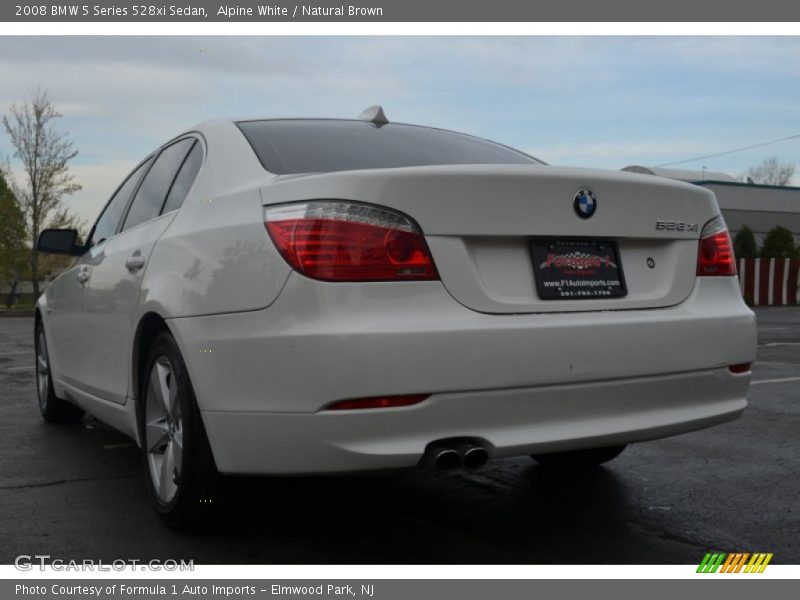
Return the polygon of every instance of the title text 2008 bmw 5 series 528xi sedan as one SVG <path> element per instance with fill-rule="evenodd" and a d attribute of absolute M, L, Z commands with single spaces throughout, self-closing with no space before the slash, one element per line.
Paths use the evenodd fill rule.
<path fill-rule="evenodd" d="M 39 250 L 75 255 L 75 262 L 49 286 L 37 303 L 35 332 L 39 405 L 46 421 L 74 421 L 87 412 L 134 438 L 141 447 L 148 488 L 158 513 L 173 526 L 192 524 L 211 504 L 226 474 L 306 474 L 427 466 L 438 469 L 478 468 L 491 458 L 530 455 L 548 468 L 598 464 L 614 458 L 628 444 L 696 430 L 735 419 L 745 408 L 756 337 L 754 316 L 741 299 L 730 238 L 713 194 L 700 187 L 646 175 L 549 166 L 521 152 L 490 141 L 445 130 L 388 122 L 378 106 L 356 119 L 210 120 L 171 140 L 144 159 L 115 191 L 82 246 L 72 230 L 45 230 L 38 241 Z"/>

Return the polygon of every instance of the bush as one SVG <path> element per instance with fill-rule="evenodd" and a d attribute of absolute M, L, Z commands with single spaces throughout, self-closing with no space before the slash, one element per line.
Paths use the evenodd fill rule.
<path fill-rule="evenodd" d="M 777 226 L 768 232 L 761 250 L 761 258 L 796 258 L 798 255 L 798 250 L 795 246 L 792 232 L 786 228 L 781 226 Z"/>
<path fill-rule="evenodd" d="M 734 249 L 734 253 L 737 258 L 753 258 L 758 257 L 758 247 L 753 230 L 746 225 L 744 225 L 737 233 L 733 241 Z"/>

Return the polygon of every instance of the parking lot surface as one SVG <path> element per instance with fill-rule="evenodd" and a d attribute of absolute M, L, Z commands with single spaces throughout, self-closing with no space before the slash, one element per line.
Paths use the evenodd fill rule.
<path fill-rule="evenodd" d="M 0 563 L 11 563 L 18 554 L 47 554 L 59 559 L 192 559 L 197 563 L 611 563 L 622 564 L 699 563 L 706 550 L 774 552 L 774 563 L 800 563 L 800 308 L 759 309 L 759 347 L 749 408 L 741 420 L 704 431 L 633 446 L 607 466 L 579 474 L 552 474 L 525 458 L 491 461 L 485 469 L 472 473 L 434 473 L 416 470 L 392 474 L 278 479 L 237 479 L 231 483 L 230 515 L 199 533 L 183 534 L 164 528 L 149 506 L 138 450 L 130 440 L 91 420 L 68 426 L 47 425 L 39 418 L 34 382 L 31 318 L 0 318 L 0 540 Z"/>

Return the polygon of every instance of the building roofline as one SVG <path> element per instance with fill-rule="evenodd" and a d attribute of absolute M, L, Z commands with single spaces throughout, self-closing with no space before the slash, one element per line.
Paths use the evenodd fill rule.
<path fill-rule="evenodd" d="M 748 183 L 744 182 L 711 180 L 699 180 L 687 182 L 696 185 L 710 184 L 728 186 L 753 188 L 770 189 L 796 191 L 800 191 L 800 187 L 794 186 L 781 186 L 762 184 Z"/>

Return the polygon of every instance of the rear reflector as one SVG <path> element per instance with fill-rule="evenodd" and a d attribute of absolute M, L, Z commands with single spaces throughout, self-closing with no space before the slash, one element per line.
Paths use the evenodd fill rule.
<path fill-rule="evenodd" d="M 397 396 L 376 397 L 341 401 L 328 406 L 326 410 L 355 410 L 377 408 L 388 408 L 408 406 L 420 403 L 429 397 L 428 394 Z"/>
<path fill-rule="evenodd" d="M 735 259 L 731 239 L 724 220 L 718 215 L 712 219 L 704 226 L 700 236 L 696 276 L 735 276 L 737 272 Z"/>
<path fill-rule="evenodd" d="M 739 374 L 749 372 L 751 369 L 751 363 L 743 363 L 739 364 L 729 365 L 729 369 L 731 373 Z"/>
<path fill-rule="evenodd" d="M 310 278 L 328 281 L 370 281 L 435 280 L 440 279 L 421 230 L 411 219 L 396 211 L 366 204 L 338 201 L 313 201 L 265 208 L 265 226 L 278 250 L 291 267 Z"/>

